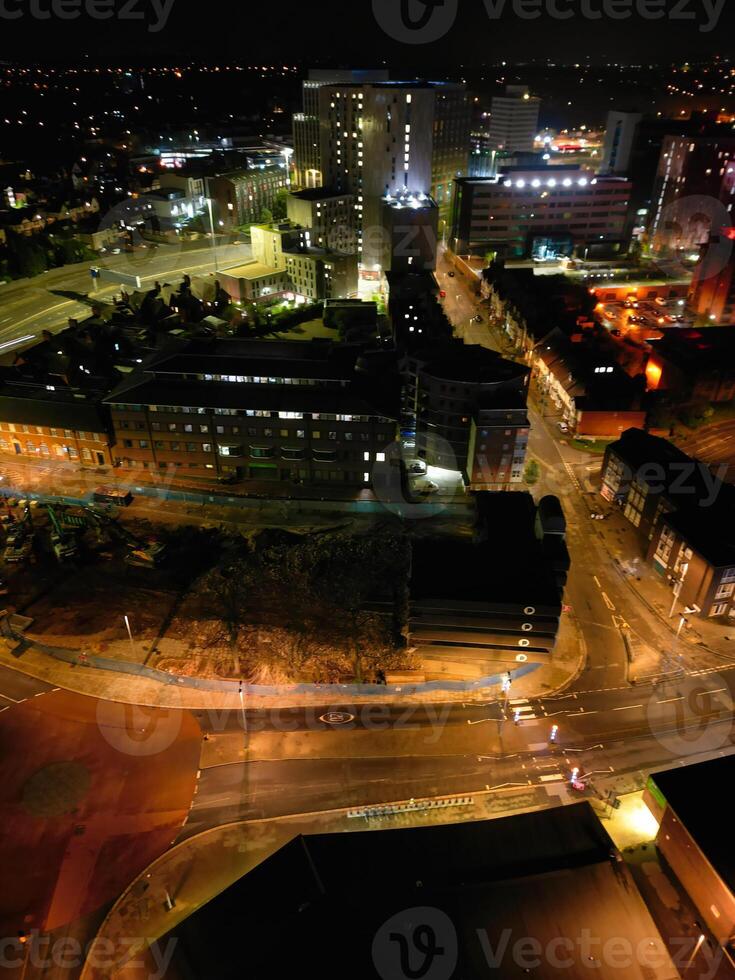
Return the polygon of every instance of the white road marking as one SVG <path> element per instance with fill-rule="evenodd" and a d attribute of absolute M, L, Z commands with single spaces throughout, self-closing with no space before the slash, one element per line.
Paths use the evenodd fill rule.
<path fill-rule="evenodd" d="M 642 703 L 637 705 L 631 705 L 619 707 L 610 710 L 616 711 L 627 710 L 638 708 L 642 708 L 643 707 Z"/>

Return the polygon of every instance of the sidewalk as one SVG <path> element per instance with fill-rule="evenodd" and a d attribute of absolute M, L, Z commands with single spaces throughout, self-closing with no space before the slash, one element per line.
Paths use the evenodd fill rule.
<path fill-rule="evenodd" d="M 96 659 L 79 651 L 43 647 L 29 639 L 20 644 L 4 636 L 0 641 L 0 663 L 60 688 L 91 697 L 147 706 L 197 710 L 241 709 L 240 682 L 235 681 L 181 677 L 150 669 L 143 677 L 130 671 L 136 664 L 97 658 L 104 668 L 94 666 Z M 484 700 L 500 696 L 505 671 L 495 676 L 472 682 L 431 682 L 413 685 L 291 685 L 258 691 L 256 686 L 243 685 L 245 706 L 263 708 L 298 707 L 329 704 L 408 703 Z M 514 696 L 528 699 L 560 692 L 571 683 L 582 669 L 586 654 L 575 623 L 563 620 L 558 647 L 548 665 L 520 665 L 513 681 Z"/>
<path fill-rule="evenodd" d="M 300 834 L 321 834 L 362 831 L 380 828 L 404 828 L 488 819 L 497 816 L 497 793 L 484 792 L 473 794 L 473 805 L 449 810 L 419 811 L 381 819 L 379 823 L 347 818 L 347 808 L 328 811 L 224 825 L 188 839 L 170 850 L 147 869 L 123 894 L 107 915 L 97 934 L 97 939 L 111 952 L 114 948 L 113 961 L 123 963 L 136 958 L 139 963 L 146 946 L 163 936 L 208 901 Z M 133 971 L 101 969 L 87 963 L 79 980 L 107 980 L 113 973 L 117 980 L 140 975 Z M 524 811 L 548 804 L 547 794 L 544 802 L 529 796 Z M 166 894 L 174 900 L 174 907 L 167 911 Z"/>
<path fill-rule="evenodd" d="M 678 637 L 676 635 L 682 613 L 682 604 L 677 602 L 674 616 L 669 616 L 673 598 L 671 590 L 645 559 L 643 548 L 636 531 L 619 510 L 600 499 L 599 510 L 610 515 L 606 521 L 596 523 L 595 528 L 620 577 L 635 596 L 660 623 L 663 628 L 661 639 L 664 646 L 659 649 L 666 659 L 694 659 L 691 665 L 697 668 L 715 668 L 735 665 L 735 623 L 731 627 L 703 619 L 696 615 L 689 616 Z"/>

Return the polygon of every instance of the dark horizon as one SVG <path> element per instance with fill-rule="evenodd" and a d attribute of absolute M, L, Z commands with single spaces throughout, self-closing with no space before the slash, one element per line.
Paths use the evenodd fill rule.
<path fill-rule="evenodd" d="M 184 60 L 249 63 L 400 64 L 419 71 L 498 65 L 504 60 L 515 63 L 665 64 L 731 56 L 735 18 L 732 3 L 719 11 L 712 8 L 716 0 L 665 1 L 667 14 L 688 19 L 648 19 L 640 14 L 652 0 L 575 0 L 508 0 L 494 4 L 501 13 L 493 19 L 486 10 L 491 0 L 465 0 L 458 8 L 456 20 L 442 38 L 428 43 L 406 43 L 410 30 L 397 39 L 378 26 L 372 0 L 360 0 L 350 5 L 324 0 L 317 10 L 289 1 L 256 9 L 222 0 L 212 0 L 205 8 L 188 0 L 172 0 L 167 12 L 164 0 L 116 0 L 115 11 L 130 10 L 136 20 L 96 20 L 84 13 L 86 0 L 79 0 L 77 19 L 33 19 L 27 0 L 14 0 L 5 6 L 15 17 L 3 20 L 0 59 L 17 63 L 117 63 L 130 59 L 161 64 Z M 54 0 L 35 0 L 38 9 L 45 11 Z M 552 8 L 573 16 L 564 20 L 550 14 Z M 584 16 L 582 9 L 601 15 L 597 20 Z M 419 0 L 408 10 L 421 11 Z"/>

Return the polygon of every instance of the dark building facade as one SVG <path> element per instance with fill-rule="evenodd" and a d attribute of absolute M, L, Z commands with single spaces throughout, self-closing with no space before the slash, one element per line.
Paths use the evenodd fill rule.
<path fill-rule="evenodd" d="M 607 446 L 602 469 L 602 497 L 620 506 L 625 517 L 639 532 L 646 558 L 666 581 L 672 592 L 672 614 L 677 602 L 681 610 L 688 609 L 704 618 L 732 619 L 735 587 L 735 538 L 732 533 L 732 519 L 735 512 L 735 489 L 714 477 L 708 470 L 667 441 L 638 429 L 630 429 L 616 442 Z"/>
<path fill-rule="evenodd" d="M 325 343 L 226 341 L 191 345 L 182 351 L 160 356 L 107 397 L 115 433 L 115 461 L 124 471 L 149 470 L 181 476 L 342 484 L 371 487 L 373 464 L 385 461 L 387 447 L 395 439 L 398 413 L 398 390 L 392 391 L 356 370 L 358 349 Z"/>
<path fill-rule="evenodd" d="M 526 404 L 529 370 L 483 347 L 457 344 L 415 351 L 404 357 L 403 370 L 405 380 L 403 400 L 404 416 L 414 420 L 417 455 L 431 465 L 462 472 L 466 482 L 475 489 L 505 489 L 522 481 L 529 430 Z"/>

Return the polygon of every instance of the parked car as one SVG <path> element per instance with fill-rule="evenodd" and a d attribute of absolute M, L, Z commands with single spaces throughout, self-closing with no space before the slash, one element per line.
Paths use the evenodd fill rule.
<path fill-rule="evenodd" d="M 559 430 L 563 433 L 569 433 L 569 428 L 568 424 L 564 421 L 560 421 L 557 423 Z"/>

